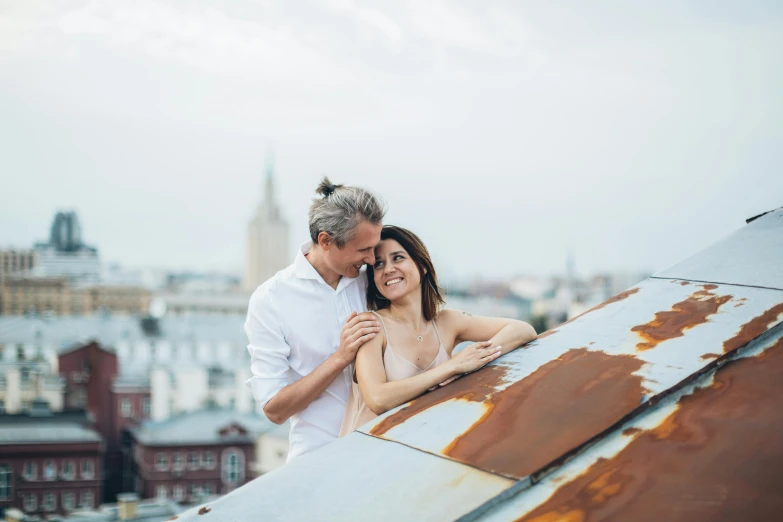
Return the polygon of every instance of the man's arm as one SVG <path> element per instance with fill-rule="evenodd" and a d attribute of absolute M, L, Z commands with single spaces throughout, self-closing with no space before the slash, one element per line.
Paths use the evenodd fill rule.
<path fill-rule="evenodd" d="M 372 314 L 351 315 L 343 328 L 338 350 L 312 372 L 293 383 L 288 383 L 288 377 L 290 348 L 284 340 L 270 295 L 260 294 L 251 299 L 245 328 L 250 342 L 248 347 L 251 357 L 251 369 L 253 377 L 248 381 L 256 399 L 264 404 L 263 409 L 266 416 L 274 423 L 281 424 L 293 415 L 304 409 L 324 391 L 345 368 L 352 363 L 359 347 L 378 333 L 379 325 Z"/>

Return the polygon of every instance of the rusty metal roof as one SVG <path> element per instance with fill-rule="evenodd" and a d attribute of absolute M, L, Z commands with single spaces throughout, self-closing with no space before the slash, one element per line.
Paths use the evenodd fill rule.
<path fill-rule="evenodd" d="M 783 496 L 778 493 L 783 474 L 783 306 L 783 209 L 761 215 L 721 242 L 635 286 L 486 367 L 388 413 L 349 436 L 258 479 L 211 504 L 203 516 L 194 508 L 179 519 L 264 520 L 308 519 L 329 520 L 525 520 L 539 522 L 601 520 L 765 520 L 783 518 Z"/>

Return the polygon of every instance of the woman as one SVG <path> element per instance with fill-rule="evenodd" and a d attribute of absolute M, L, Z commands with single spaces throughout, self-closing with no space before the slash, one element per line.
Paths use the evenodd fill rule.
<path fill-rule="evenodd" d="M 368 308 L 379 317 L 383 330 L 361 347 L 356 357 L 354 377 L 340 436 L 350 433 L 379 415 L 461 375 L 476 370 L 506 353 L 536 338 L 536 333 L 530 325 L 522 321 L 500 318 L 475 317 L 466 312 L 440 308 L 445 303 L 428 251 L 419 238 L 408 230 L 393 226 L 384 226 L 381 233 L 381 241 L 375 249 L 375 263 L 367 269 L 368 284 L 367 295 Z M 462 341 L 485 340 L 468 346 L 451 358 L 454 347 Z"/>

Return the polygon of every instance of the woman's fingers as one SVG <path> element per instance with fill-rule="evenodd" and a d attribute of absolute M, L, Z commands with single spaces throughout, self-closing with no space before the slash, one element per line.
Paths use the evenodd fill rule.
<path fill-rule="evenodd" d="M 497 358 L 501 355 L 502 352 L 501 347 L 497 347 L 495 350 L 487 354 L 482 357 L 481 358 L 482 361 L 486 361 L 488 362 Z"/>

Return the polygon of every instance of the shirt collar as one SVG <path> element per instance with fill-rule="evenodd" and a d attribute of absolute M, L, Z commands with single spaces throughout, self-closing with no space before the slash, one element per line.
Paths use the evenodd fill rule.
<path fill-rule="evenodd" d="M 296 276 L 301 279 L 311 279 L 319 281 L 328 286 L 329 286 L 311 264 L 305 256 L 311 251 L 313 245 L 312 241 L 307 241 L 301 245 L 294 262 Z M 360 277 L 364 277 L 365 266 L 360 271 L 360 275 L 356 278 L 341 277 L 335 292 L 341 291 Z"/>

